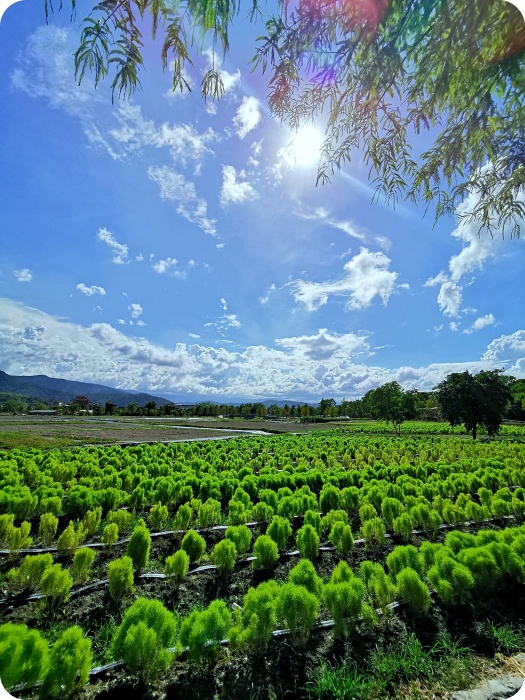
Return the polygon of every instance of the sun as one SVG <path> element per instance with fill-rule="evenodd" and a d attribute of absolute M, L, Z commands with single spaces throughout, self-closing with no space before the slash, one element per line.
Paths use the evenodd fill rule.
<path fill-rule="evenodd" d="M 323 141 L 323 136 L 314 126 L 305 126 L 297 132 L 292 134 L 289 146 L 285 150 L 285 158 L 289 165 L 294 166 L 306 167 L 314 165 L 318 162 Z"/>

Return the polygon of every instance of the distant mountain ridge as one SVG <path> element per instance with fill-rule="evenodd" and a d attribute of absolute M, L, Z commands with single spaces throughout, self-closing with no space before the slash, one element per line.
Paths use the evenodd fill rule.
<path fill-rule="evenodd" d="M 136 393 L 131 391 L 122 390 L 102 385 L 54 378 L 45 375 L 23 376 L 9 375 L 5 372 L 0 370 L 0 391 L 20 394 L 45 401 L 56 401 L 69 404 L 76 395 L 88 396 L 89 400 L 102 406 L 107 402 L 111 402 L 119 406 L 126 406 L 133 401 L 142 407 L 148 402 L 154 401 L 158 407 L 168 403 L 167 399 L 141 392 Z"/>

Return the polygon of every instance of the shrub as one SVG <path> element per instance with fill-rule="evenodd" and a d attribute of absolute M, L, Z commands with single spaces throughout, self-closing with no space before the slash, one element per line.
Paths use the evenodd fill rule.
<path fill-rule="evenodd" d="M 330 579 L 330 583 L 335 584 L 349 581 L 353 579 L 354 575 L 348 564 L 344 561 L 340 561 L 336 566 L 333 571 Z"/>
<path fill-rule="evenodd" d="M 188 555 L 191 563 L 196 563 L 200 560 L 206 549 L 206 542 L 195 530 L 189 530 L 182 540 L 181 547 Z"/>
<path fill-rule="evenodd" d="M 464 566 L 453 559 L 452 557 L 444 555 L 437 555 L 433 566 L 428 570 L 427 575 L 428 580 L 440 598 L 447 603 L 465 603 L 474 584 L 474 579 L 470 571 Z"/>
<path fill-rule="evenodd" d="M 357 511 L 359 504 L 359 490 L 354 486 L 350 486 L 342 489 L 340 493 L 340 506 L 347 511 Z"/>
<path fill-rule="evenodd" d="M 290 570 L 289 575 L 289 581 L 298 586 L 302 586 L 317 597 L 320 597 L 322 589 L 322 580 L 317 574 L 315 568 L 309 559 L 302 559 L 297 565 Z"/>
<path fill-rule="evenodd" d="M 30 629 L 20 624 L 6 623 L 0 627 L 0 677 L 3 685 L 8 691 L 14 686 L 21 684 L 31 686 L 43 677 L 48 667 L 49 657 L 48 644 L 39 631 Z"/>
<path fill-rule="evenodd" d="M 187 553 L 183 550 L 179 550 L 172 555 L 166 558 L 164 573 L 173 587 L 177 590 L 188 571 L 189 567 L 190 559 Z"/>
<path fill-rule="evenodd" d="M 325 485 L 321 490 L 319 497 L 319 505 L 321 512 L 326 513 L 330 511 L 339 509 L 340 505 L 340 491 L 334 485 Z"/>
<path fill-rule="evenodd" d="M 409 567 L 415 570 L 420 576 L 423 572 L 423 566 L 418 554 L 417 549 L 411 545 L 404 546 L 399 546 L 389 553 L 386 559 L 386 564 L 393 581 L 397 580 L 397 576 L 402 569 Z"/>
<path fill-rule="evenodd" d="M 333 510 L 326 514 L 321 520 L 321 532 L 330 532 L 335 522 L 343 522 L 344 524 L 348 524 L 348 515 L 345 511 L 339 510 Z"/>
<path fill-rule="evenodd" d="M 345 637 L 351 632 L 355 625 L 363 610 L 365 591 L 365 586 L 361 580 L 354 577 L 349 581 L 334 583 L 330 583 L 324 586 L 323 593 L 323 599 L 334 621 L 334 633 L 336 637 Z"/>
<path fill-rule="evenodd" d="M 234 542 L 228 539 L 224 539 L 217 543 L 214 547 L 211 554 L 211 562 L 216 565 L 219 574 L 224 575 L 234 570 L 237 552 Z"/>
<path fill-rule="evenodd" d="M 74 556 L 72 568 L 72 574 L 74 583 L 83 583 L 89 580 L 91 573 L 91 569 L 95 556 L 95 550 L 85 547 L 77 550 Z"/>
<path fill-rule="evenodd" d="M 168 518 L 168 510 L 166 506 L 159 503 L 151 507 L 148 517 L 148 521 L 153 530 L 160 530 L 163 524 Z"/>
<path fill-rule="evenodd" d="M 304 558 L 312 560 L 318 557 L 319 553 L 319 546 L 320 542 L 319 537 L 315 529 L 309 525 L 305 525 L 297 531 L 296 544 L 302 558 Z"/>
<path fill-rule="evenodd" d="M 292 496 L 288 496 L 281 498 L 278 504 L 277 512 L 278 516 L 285 518 L 287 520 L 289 520 L 299 513 L 300 509 L 300 503 Z"/>
<path fill-rule="evenodd" d="M 34 591 L 40 589 L 41 585 L 42 577 L 45 571 L 53 565 L 53 560 L 51 554 L 46 553 L 44 554 L 26 556 L 23 563 L 16 571 L 16 576 L 12 574 L 10 578 L 15 579 L 16 584 L 23 589 L 28 589 Z"/>
<path fill-rule="evenodd" d="M 375 607 L 380 609 L 384 616 L 391 611 L 390 605 L 396 600 L 396 596 L 397 590 L 395 585 L 391 581 L 380 564 L 375 563 L 370 574 L 367 585 L 368 592 L 374 603 Z"/>
<path fill-rule="evenodd" d="M 468 533 L 456 531 L 453 531 L 446 534 L 444 542 L 447 547 L 456 555 L 463 549 L 476 546 L 477 542 L 476 537 Z"/>
<path fill-rule="evenodd" d="M 181 644 L 188 647 L 188 656 L 199 661 L 205 653 L 214 655 L 220 642 L 227 637 L 232 625 L 232 616 L 224 601 L 215 599 L 204 611 L 194 611 L 182 621 L 180 632 L 180 640 Z"/>
<path fill-rule="evenodd" d="M 128 668 L 146 683 L 153 681 L 161 672 L 167 670 L 174 656 L 166 650 L 174 643 L 177 629 L 177 618 L 163 606 L 160 601 L 138 598 L 126 611 L 122 621 L 115 634 L 112 645 L 113 658 L 122 658 Z"/>
<path fill-rule="evenodd" d="M 42 593 L 47 596 L 48 602 L 48 606 L 51 610 L 69 597 L 70 590 L 73 584 L 73 580 L 70 575 L 68 570 L 64 570 L 59 564 L 54 564 L 53 566 L 46 568 L 42 575 L 41 582 Z"/>
<path fill-rule="evenodd" d="M 64 500 L 64 508 L 65 512 L 75 518 L 82 518 L 88 510 L 92 508 L 94 504 L 93 489 L 78 484 L 73 486 L 67 494 Z"/>
<path fill-rule="evenodd" d="M 500 571 L 492 554 L 486 546 L 461 550 L 457 556 L 459 562 L 466 566 L 474 577 L 475 587 L 476 591 L 482 594 L 489 592 L 495 585 L 500 575 Z"/>
<path fill-rule="evenodd" d="M 437 553 L 443 551 L 446 553 L 448 550 L 443 548 L 445 547 L 438 543 L 432 543 L 424 540 L 419 548 L 419 558 L 421 562 L 423 572 L 426 572 L 433 566 Z"/>
<path fill-rule="evenodd" d="M 124 556 L 111 562 L 108 565 L 109 592 L 113 600 L 118 601 L 122 599 L 127 594 L 131 593 L 133 590 L 134 577 L 133 576 L 133 564 L 132 559 L 128 556 Z"/>
<path fill-rule="evenodd" d="M 359 516 L 362 524 L 372 519 L 377 517 L 377 512 L 375 508 L 369 503 L 364 503 L 359 509 Z"/>
<path fill-rule="evenodd" d="M 139 573 L 145 567 L 149 560 L 150 549 L 151 545 L 151 537 L 148 529 L 139 523 L 134 529 L 126 548 L 126 554 L 132 559 L 134 570 Z"/>
<path fill-rule="evenodd" d="M 396 498 L 385 497 L 381 504 L 381 512 L 387 529 L 391 530 L 393 528 L 394 520 L 400 516 L 404 511 L 404 505 Z"/>
<path fill-rule="evenodd" d="M 379 517 L 375 517 L 362 523 L 361 532 L 362 536 L 365 542 L 365 547 L 372 547 L 384 545 L 386 543 L 385 532 L 385 527 L 383 522 Z"/>
<path fill-rule="evenodd" d="M 46 546 L 51 545 L 55 537 L 58 525 L 58 518 L 51 513 L 45 513 L 40 516 L 39 535 Z"/>
<path fill-rule="evenodd" d="M 304 520 L 303 525 L 310 525 L 315 528 L 316 532 L 320 535 L 322 530 L 321 529 L 321 517 L 319 513 L 315 511 L 311 510 L 307 510 L 304 515 Z"/>
<path fill-rule="evenodd" d="M 14 521 L 14 514 L 2 514 L 0 517 L 0 544 L 3 545 L 7 544 L 10 540 L 10 536 Z"/>
<path fill-rule="evenodd" d="M 178 509 L 173 524 L 174 530 L 187 530 L 189 526 L 193 516 L 192 510 L 188 504 L 184 503 Z"/>
<path fill-rule="evenodd" d="M 209 497 L 200 507 L 198 513 L 198 521 L 200 526 L 204 528 L 210 527 L 218 524 L 221 520 L 221 505 L 219 501 Z"/>
<path fill-rule="evenodd" d="M 284 620 L 290 630 L 292 639 L 297 644 L 301 646 L 305 644 L 311 629 L 316 619 L 319 605 L 317 597 L 308 591 L 305 587 L 291 583 L 286 583 L 280 588 L 277 604 L 277 613 L 280 618 Z"/>
<path fill-rule="evenodd" d="M 41 690 L 42 697 L 50 697 L 64 698 L 81 689 L 88 682 L 90 669 L 92 663 L 91 640 L 85 637 L 82 629 L 76 625 L 65 630 L 52 647 L 49 659 L 49 668 L 44 678 Z"/>
<path fill-rule="evenodd" d="M 64 530 L 59 537 L 57 543 L 57 551 L 59 555 L 73 554 L 76 549 L 77 545 L 77 539 L 73 522 L 70 522 L 68 526 Z"/>
<path fill-rule="evenodd" d="M 396 581 L 399 597 L 403 600 L 407 602 L 414 612 L 419 613 L 423 613 L 427 611 L 430 604 L 430 594 L 427 586 L 421 580 L 417 572 L 411 568 L 403 568 L 397 575 Z"/>
<path fill-rule="evenodd" d="M 253 568 L 257 570 L 264 569 L 269 570 L 275 563 L 279 557 L 277 545 L 273 539 L 267 535 L 261 535 L 255 541 L 253 549 L 253 554 L 256 558 L 252 563 Z"/>
<path fill-rule="evenodd" d="M 88 535 L 94 535 L 98 529 L 101 521 L 102 512 L 102 508 L 100 506 L 86 512 L 83 517 L 82 522 L 86 530 Z M 113 515 L 112 513 L 108 514 L 108 522 L 112 522 L 109 517 Z"/>
<path fill-rule="evenodd" d="M 132 512 L 120 509 L 115 511 L 110 511 L 107 516 L 106 521 L 109 524 L 116 524 L 118 528 L 118 533 L 124 533 L 128 532 L 131 526 L 132 516 Z"/>
<path fill-rule="evenodd" d="M 252 508 L 252 517 L 254 521 L 259 522 L 268 523 L 272 518 L 274 514 L 274 509 L 268 504 L 264 502 L 260 501 Z"/>
<path fill-rule="evenodd" d="M 288 520 L 277 515 L 273 517 L 271 522 L 267 529 L 266 534 L 268 536 L 276 543 L 278 550 L 283 551 L 286 547 L 288 540 L 292 533 L 292 529 Z"/>
<path fill-rule="evenodd" d="M 249 588 L 244 598 L 242 613 L 242 626 L 231 632 L 231 639 L 234 647 L 245 644 L 256 653 L 261 654 L 265 651 L 272 636 L 272 632 L 275 626 L 277 618 L 277 601 L 279 593 L 279 588 L 276 581 L 272 579 L 259 585 L 255 588 Z"/>
<path fill-rule="evenodd" d="M 32 538 L 29 535 L 31 528 L 31 523 L 25 521 L 21 523 L 20 527 L 16 527 L 12 526 L 8 532 L 9 554 L 11 558 L 16 556 L 21 550 L 29 548 L 32 542 Z"/>
<path fill-rule="evenodd" d="M 340 555 L 345 556 L 349 554 L 352 550 L 354 545 L 354 541 L 350 526 L 340 522 L 335 522 L 329 536 L 329 541 L 333 544 Z"/>
<path fill-rule="evenodd" d="M 234 544 L 239 555 L 246 553 L 249 550 L 252 539 L 252 532 L 246 525 L 242 525 L 240 526 L 231 526 L 226 529 L 225 535 L 226 539 L 231 540 Z"/>
<path fill-rule="evenodd" d="M 509 545 L 502 542 L 493 542 L 486 546 L 493 557 L 499 570 L 517 582 L 522 583 L 525 579 L 525 563 Z"/>
<path fill-rule="evenodd" d="M 411 540 L 414 527 L 414 523 L 412 518 L 410 514 L 405 512 L 398 517 L 394 519 L 393 525 L 393 529 L 394 533 L 400 535 L 407 543 Z"/>
<path fill-rule="evenodd" d="M 243 502 L 236 500 L 230 500 L 228 510 L 227 522 L 231 525 L 238 525 L 247 524 L 249 517 L 249 512 L 246 508 Z"/>
<path fill-rule="evenodd" d="M 118 527 L 117 523 L 110 523 L 104 527 L 104 529 L 101 538 L 102 543 L 108 547 L 114 544 L 118 541 Z"/>

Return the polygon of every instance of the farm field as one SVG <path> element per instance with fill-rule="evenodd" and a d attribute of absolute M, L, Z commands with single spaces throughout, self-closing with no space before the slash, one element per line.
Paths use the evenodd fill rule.
<path fill-rule="evenodd" d="M 15 695 L 36 698 L 42 678 L 44 696 L 65 697 L 72 691 L 84 698 L 151 697 L 231 698 L 332 697 L 447 697 L 446 692 L 473 681 L 490 668 L 488 657 L 524 650 L 525 567 L 525 443 L 518 441 L 523 428 L 509 425 L 505 441 L 473 441 L 462 436 L 419 435 L 393 436 L 351 434 L 352 425 L 326 430 L 308 434 L 235 437 L 231 440 L 89 447 L 59 450 L 13 449 L 0 456 L 0 533 L 1 561 L 0 644 L 25 642 L 34 655 L 30 664 L 2 670 Z M 75 649 L 74 668 L 67 667 L 67 649 Z"/>

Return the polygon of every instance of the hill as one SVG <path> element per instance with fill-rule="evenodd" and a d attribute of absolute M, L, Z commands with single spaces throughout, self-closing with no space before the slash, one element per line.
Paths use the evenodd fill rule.
<path fill-rule="evenodd" d="M 121 390 L 102 385 L 54 378 L 45 375 L 23 376 L 10 375 L 0 370 L 0 391 L 41 400 L 45 402 L 56 401 L 68 404 L 77 395 L 85 395 L 93 402 L 103 406 L 106 402 L 111 402 L 119 406 L 126 406 L 133 401 L 142 407 L 148 402 L 154 401 L 158 407 L 168 403 L 167 399 L 144 393 L 137 393 L 130 391 Z"/>

